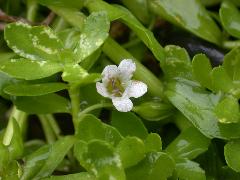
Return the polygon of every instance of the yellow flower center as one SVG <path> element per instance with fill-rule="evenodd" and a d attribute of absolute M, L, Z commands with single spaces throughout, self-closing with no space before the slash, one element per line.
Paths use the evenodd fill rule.
<path fill-rule="evenodd" d="M 121 81 L 117 78 L 113 77 L 115 78 L 110 78 L 108 82 L 107 87 L 108 92 L 112 94 L 116 97 L 121 97 L 124 92 L 124 87 L 122 85 Z"/>

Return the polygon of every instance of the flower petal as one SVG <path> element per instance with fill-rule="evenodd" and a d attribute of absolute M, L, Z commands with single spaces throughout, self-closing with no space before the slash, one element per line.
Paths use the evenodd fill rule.
<path fill-rule="evenodd" d="M 126 90 L 126 92 L 128 97 L 132 97 L 137 98 L 143 96 L 147 91 L 147 85 L 144 83 L 140 81 L 132 80 L 130 84 Z"/>
<path fill-rule="evenodd" d="M 118 69 L 120 72 L 121 79 L 124 81 L 127 81 L 131 79 L 136 69 L 136 65 L 132 59 L 126 59 L 122 60 L 118 67 Z"/>
<path fill-rule="evenodd" d="M 97 82 L 96 85 L 97 92 L 101 95 L 105 97 L 110 97 L 110 94 L 108 93 L 106 88 L 103 83 Z"/>
<path fill-rule="evenodd" d="M 119 71 L 116 65 L 109 65 L 105 67 L 102 73 L 102 77 L 103 75 L 102 80 L 105 85 L 106 84 L 110 78 L 118 76 L 119 72 Z"/>
<path fill-rule="evenodd" d="M 130 111 L 133 107 L 133 105 L 132 101 L 128 98 L 113 98 L 112 100 L 113 104 L 118 111 L 122 112 L 126 112 Z"/>

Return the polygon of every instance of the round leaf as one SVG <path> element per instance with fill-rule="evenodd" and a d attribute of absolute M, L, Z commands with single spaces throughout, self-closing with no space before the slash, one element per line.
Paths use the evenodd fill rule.
<path fill-rule="evenodd" d="M 236 172 L 240 172 L 240 152 L 239 154 L 240 150 L 240 141 L 238 140 L 234 140 L 236 141 L 231 141 L 226 144 L 224 148 L 224 153 L 226 161 L 229 167 L 236 171 Z"/>

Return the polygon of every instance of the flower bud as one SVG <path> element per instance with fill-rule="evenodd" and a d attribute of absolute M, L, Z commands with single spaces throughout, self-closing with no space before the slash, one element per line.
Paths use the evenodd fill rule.
<path fill-rule="evenodd" d="M 150 121 L 158 121 L 166 118 L 172 115 L 174 110 L 173 106 L 169 105 L 171 104 L 166 104 L 161 102 L 149 101 L 151 102 L 146 102 L 134 107 L 133 111 L 143 118 Z"/>

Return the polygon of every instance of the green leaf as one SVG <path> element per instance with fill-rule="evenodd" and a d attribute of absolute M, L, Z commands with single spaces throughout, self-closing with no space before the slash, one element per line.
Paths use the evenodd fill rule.
<path fill-rule="evenodd" d="M 112 145 L 116 146 L 122 138 L 122 137 L 118 131 L 113 127 L 103 123 L 98 119 L 94 116 L 89 114 L 85 114 L 81 119 L 78 125 L 77 133 L 76 136 L 81 140 L 86 141 L 84 142 L 89 142 L 97 139 L 105 141 L 111 144 Z"/>
<path fill-rule="evenodd" d="M 20 180 L 39 179 L 49 176 L 61 162 L 67 153 L 71 148 L 75 142 L 75 137 L 71 136 L 65 136 L 51 145 L 42 146 L 41 148 L 31 154 L 27 156 L 26 155 L 25 163 L 23 169 L 23 174 Z"/>
<path fill-rule="evenodd" d="M 134 105 L 133 111 L 143 118 L 150 121 L 158 121 L 166 118 L 173 115 L 174 110 L 175 110 L 171 104 L 167 104 L 160 101 L 154 100 L 155 101 L 151 101 L 145 102 L 139 105 L 135 106 Z"/>
<path fill-rule="evenodd" d="M 62 78 L 63 80 L 73 84 L 77 84 L 82 86 L 83 85 L 89 84 L 97 81 L 100 80 L 101 76 L 100 74 L 96 73 L 92 73 L 90 74 L 84 69 L 80 66 L 76 64 L 72 65 L 67 65 L 64 67 L 64 71 L 62 75 Z"/>
<path fill-rule="evenodd" d="M 147 0 L 130 0 L 132 1 L 126 0 L 122 0 L 123 4 L 136 16 L 139 20 L 145 24 L 148 24 L 150 20 L 151 16 L 148 10 L 148 5 Z"/>
<path fill-rule="evenodd" d="M 37 61 L 28 59 L 24 59 L 22 58 L 20 59 L 15 59 L 0 61 L 0 71 L 4 72 L 8 74 L 13 77 L 21 79 L 30 80 L 39 79 L 47 77 L 52 75 L 63 70 L 62 66 L 54 62 L 44 61 Z"/>
<path fill-rule="evenodd" d="M 216 95 L 202 89 L 199 85 L 194 82 L 182 79 L 178 79 L 177 81 L 169 83 L 167 89 L 166 94 L 168 98 L 179 111 L 184 114 L 193 125 L 201 132 L 206 136 L 210 138 L 218 138 L 225 139 L 236 138 L 240 137 L 240 123 L 229 124 L 225 124 L 219 123 L 215 113 L 214 112 L 215 107 L 218 103 L 220 99 L 220 95 L 216 94 Z"/>
<path fill-rule="evenodd" d="M 2 96 L 6 95 L 5 94 L 3 91 L 4 88 L 9 85 L 14 84 L 18 81 L 17 80 L 13 78 L 12 78 L 6 74 L 1 72 L 0 73 L 0 95 Z"/>
<path fill-rule="evenodd" d="M 9 160 L 14 160 L 20 158 L 22 156 L 24 149 L 22 135 L 22 133 L 18 123 L 17 122 L 14 118 L 11 118 L 9 126 L 6 128 L 10 128 L 9 130 L 11 129 L 13 133 L 12 136 L 10 143 L 8 146 L 9 152 Z"/>
<path fill-rule="evenodd" d="M 144 139 L 147 137 L 148 133 L 146 128 L 142 122 L 137 116 L 130 112 L 124 113 L 116 111 L 113 111 L 112 114 L 111 119 L 111 123 L 113 127 L 117 128 L 120 133 L 124 136 L 134 136 Z"/>
<path fill-rule="evenodd" d="M 81 165 L 90 172 L 95 175 L 97 179 L 102 180 L 110 179 L 110 177 L 119 180 L 125 180 L 125 175 L 120 158 L 120 156 L 116 153 L 111 145 L 104 141 L 97 140 L 93 140 L 84 146 L 77 155 Z"/>
<path fill-rule="evenodd" d="M 21 110 L 30 114 L 40 114 L 59 113 L 66 113 L 70 112 L 70 107 L 71 109 L 70 103 L 67 99 L 56 94 L 47 94 L 47 95 L 28 97 L 16 97 L 13 102 L 19 110 Z"/>
<path fill-rule="evenodd" d="M 57 167 L 61 162 L 68 152 L 72 147 L 74 144 L 76 140 L 77 139 L 73 136 L 65 136 L 51 145 L 49 155 L 48 153 L 48 157 L 39 171 L 36 175 L 35 178 L 40 178 L 38 179 L 51 175 Z"/>
<path fill-rule="evenodd" d="M 225 159 L 229 167 L 233 169 L 234 171 L 239 172 L 240 172 L 240 153 L 239 155 L 240 149 L 240 141 L 238 140 L 234 140 L 229 142 L 225 145 L 224 149 L 224 153 Z"/>
<path fill-rule="evenodd" d="M 220 18 L 223 26 L 226 31 L 231 35 L 235 37 L 240 38 L 240 13 L 237 7 L 230 1 L 224 1 L 221 5 L 221 7 L 219 11 Z"/>
<path fill-rule="evenodd" d="M 235 123 L 239 122 L 239 114 L 240 116 L 239 108 L 239 104 L 237 99 L 233 97 L 226 97 L 221 101 L 219 102 L 215 108 L 215 112 L 219 120 L 219 122 L 224 123 Z"/>
<path fill-rule="evenodd" d="M 15 22 L 17 23 L 12 23 L 7 25 L 5 28 L 4 33 L 4 37 L 9 47 L 17 54 L 25 58 L 33 60 L 44 61 L 44 60 L 51 61 L 59 61 L 59 51 L 63 48 L 63 44 L 62 43 L 50 28 L 43 26 L 33 26 L 33 27 L 27 24 L 25 24 L 21 22 Z"/>
<path fill-rule="evenodd" d="M 195 55 L 192 62 L 192 66 L 193 74 L 196 80 L 204 87 L 209 88 L 207 89 L 212 89 L 212 85 L 211 74 L 212 68 L 209 60 L 207 56 L 203 54 L 197 54 L 199 55 Z"/>
<path fill-rule="evenodd" d="M 146 152 L 158 152 L 162 150 L 162 143 L 161 138 L 158 134 L 154 133 L 150 133 L 145 140 L 145 146 Z"/>
<path fill-rule="evenodd" d="M 110 20 L 113 21 L 117 19 L 121 19 L 127 26 L 133 30 L 136 34 L 152 52 L 156 58 L 157 60 L 162 61 L 164 58 L 164 53 L 163 49 L 156 39 L 155 38 L 152 32 L 143 26 L 132 14 L 129 10 L 121 6 L 117 6 L 117 5 L 114 6 L 100 0 L 90 0 L 86 5 L 87 7 L 91 12 L 96 11 L 106 11 L 108 14 Z"/>
<path fill-rule="evenodd" d="M 137 164 L 140 161 L 145 157 L 145 148 L 144 144 L 142 140 L 136 137 L 127 137 L 122 140 L 121 140 L 117 146 L 116 150 L 118 154 L 119 154 L 124 168 L 127 168 Z"/>
<path fill-rule="evenodd" d="M 66 89 L 68 88 L 67 84 L 61 83 L 44 83 L 40 84 L 22 84 L 10 85 L 5 88 L 4 87 L 4 92 L 10 95 L 17 96 L 39 96 L 48 94 Z"/>
<path fill-rule="evenodd" d="M 240 47 L 236 48 L 232 50 L 227 54 L 224 57 L 223 66 L 225 70 L 229 76 L 233 81 L 239 81 L 240 79 Z"/>
<path fill-rule="evenodd" d="M 189 57 L 188 54 L 185 49 L 178 46 L 173 45 L 169 45 L 165 47 L 165 49 L 166 57 L 161 65 L 162 69 L 163 69 L 164 75 L 167 79 L 170 79 L 178 76 L 188 78 L 186 79 L 191 79 L 192 74 L 191 73 L 191 62 Z"/>
<path fill-rule="evenodd" d="M 25 157 L 25 162 L 23 168 L 23 173 L 21 177 L 21 180 L 26 180 L 33 179 L 33 178 L 40 170 L 43 166 L 46 160 L 49 156 L 50 152 L 50 145 L 46 145 L 44 146 L 43 146 L 34 152 L 30 154 Z"/>
<path fill-rule="evenodd" d="M 181 133 L 166 149 L 166 153 L 167 151 L 174 159 L 183 158 L 193 159 L 207 150 L 210 143 L 210 140 L 203 135 L 196 129 L 193 127 L 191 127 L 181 132 L 183 133 Z"/>
<path fill-rule="evenodd" d="M 178 159 L 176 162 L 176 167 L 175 171 L 176 175 L 179 179 L 187 179 L 192 180 L 190 179 L 199 180 L 206 180 L 206 178 L 204 170 L 200 167 L 198 163 L 191 161 L 187 159 Z"/>
<path fill-rule="evenodd" d="M 48 178 L 44 178 L 41 180 L 96 180 L 96 178 L 92 175 L 86 172 L 82 172 L 80 173 L 73 174 L 58 176 L 52 176 Z"/>
<path fill-rule="evenodd" d="M 234 85 L 232 81 L 225 70 L 222 66 L 218 66 L 220 67 L 215 67 L 212 71 L 212 75 L 211 73 L 212 79 L 212 85 L 214 90 L 217 91 L 222 91 L 226 93 L 227 93 L 233 89 L 234 87 Z"/>
<path fill-rule="evenodd" d="M 72 1 L 66 0 L 58 0 L 54 1 L 44 0 L 38 0 L 38 2 L 44 5 L 49 6 L 63 7 L 68 8 L 72 8 L 81 9 L 83 5 L 83 1 L 81 0 L 76 0 Z"/>
<path fill-rule="evenodd" d="M 8 147 L 2 144 L 2 142 L 0 142 L 0 175 L 1 173 L 4 169 L 6 165 L 7 163 L 8 165 L 9 159 L 9 152 Z"/>
<path fill-rule="evenodd" d="M 133 180 L 137 179 L 152 180 L 165 180 L 172 175 L 173 171 L 175 167 L 175 164 L 171 157 L 166 154 L 167 153 L 159 152 L 153 152 L 147 154 L 144 160 L 143 160 L 135 166 L 134 166 L 130 168 L 126 169 L 126 173 L 127 179 L 131 179 Z"/>
<path fill-rule="evenodd" d="M 73 50 L 77 45 L 79 40 L 80 35 L 80 31 L 76 28 L 67 28 L 69 29 L 65 29 L 59 32 L 58 31 L 58 35 L 61 40 L 64 44 L 64 46 L 65 48 Z"/>
<path fill-rule="evenodd" d="M 108 32 L 110 28 L 110 23 L 107 16 L 106 12 L 102 11 L 103 12 L 95 12 L 91 14 L 85 20 L 80 38 L 79 43 L 74 51 L 77 55 L 78 60 L 76 61 L 80 62 L 82 61 L 98 49 L 104 42 L 106 40 L 108 36 Z"/>
<path fill-rule="evenodd" d="M 198 0 L 184 0 L 180 1 L 168 0 L 150 0 L 149 3 L 150 10 L 154 11 L 153 12 L 174 24 L 185 29 L 206 40 L 212 42 L 216 44 L 219 44 L 221 40 L 221 33 L 218 27 L 214 21 L 211 18 L 206 10 Z M 186 7 L 187 4 L 187 9 Z"/>
<path fill-rule="evenodd" d="M 2 177 L 1 178 L 5 180 L 5 179 L 8 180 L 19 180 L 20 176 L 21 168 L 20 164 L 15 160 L 13 161 L 12 161 L 8 164 L 6 166 L 6 170 L 4 172 Z"/>

